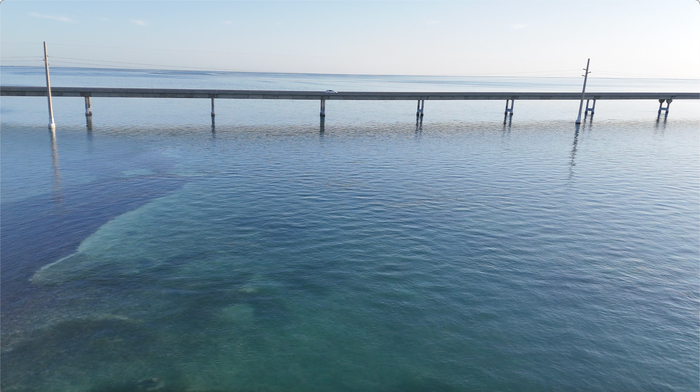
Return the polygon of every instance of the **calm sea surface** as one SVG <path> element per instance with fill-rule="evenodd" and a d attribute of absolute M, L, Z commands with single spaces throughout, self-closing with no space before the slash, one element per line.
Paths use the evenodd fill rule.
<path fill-rule="evenodd" d="M 700 103 L 673 101 L 668 119 L 656 122 L 657 101 L 598 102 L 595 117 L 578 128 L 574 124 L 579 102 L 516 101 L 513 121 L 503 124 L 504 101 L 426 102 L 424 121 L 415 123 L 416 102 L 327 102 L 325 123 L 320 124 L 317 101 L 217 100 L 215 124 L 211 120 L 208 100 L 94 98 L 91 130 L 87 129 L 81 98 L 55 98 L 56 134 L 48 133 L 45 98 L 1 97 L 2 391 L 9 391 L 613 391 L 697 391 L 700 387 Z M 495 78 L 252 74 L 77 69 L 53 69 L 53 86 L 76 86 L 368 91 L 578 91 L 582 78 Z M 593 74 L 588 91 L 699 91 L 698 80 L 596 79 Z M 1 85 L 43 85 L 42 68 L 2 67 Z"/>

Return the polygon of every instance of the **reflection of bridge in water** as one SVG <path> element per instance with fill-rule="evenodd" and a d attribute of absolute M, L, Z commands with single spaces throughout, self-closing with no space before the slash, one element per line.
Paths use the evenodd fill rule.
<path fill-rule="evenodd" d="M 136 88 L 51 87 L 51 95 L 55 97 L 84 97 L 86 116 L 92 116 L 91 98 L 96 97 L 123 98 L 172 98 L 211 99 L 211 117 L 215 116 L 214 103 L 215 99 L 266 99 L 289 100 L 315 100 L 320 102 L 320 116 L 325 117 L 325 102 L 331 100 L 378 101 L 417 101 L 416 117 L 423 117 L 425 100 L 445 101 L 466 100 L 506 100 L 505 117 L 514 115 L 514 100 L 586 100 L 586 114 L 593 114 L 597 100 L 658 100 L 660 104 L 657 119 L 664 112 L 667 117 L 671 101 L 681 99 L 700 99 L 700 93 L 638 92 L 587 92 L 583 95 L 579 92 L 360 92 L 304 91 L 250 90 L 182 89 Z M 1 86 L 0 91 L 1 96 L 47 96 L 47 87 L 9 86 Z"/>

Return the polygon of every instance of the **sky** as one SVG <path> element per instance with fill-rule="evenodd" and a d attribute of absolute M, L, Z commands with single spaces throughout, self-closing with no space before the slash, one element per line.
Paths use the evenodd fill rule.
<path fill-rule="evenodd" d="M 645 0 L 469 1 L 399 1 L 371 2 L 353 1 L 277 2 L 255 1 L 61 1 L 4 0 L 0 5 L 0 65 L 42 65 L 43 41 L 47 42 L 51 66 L 69 66 L 308 73 L 399 75 L 579 76 L 591 57 L 591 71 L 601 77 L 700 78 L 700 0 Z"/>

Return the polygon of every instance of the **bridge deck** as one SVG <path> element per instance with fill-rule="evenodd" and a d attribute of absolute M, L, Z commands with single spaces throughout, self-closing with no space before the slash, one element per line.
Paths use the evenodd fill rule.
<path fill-rule="evenodd" d="M 186 89 L 130 88 L 57 87 L 52 87 L 52 97 L 113 97 L 136 98 L 206 98 L 229 99 L 255 99 L 328 100 L 512 100 L 581 100 L 581 92 L 351 92 L 341 91 L 334 93 L 328 93 L 324 91 L 299 91 Z M 585 99 L 607 100 L 678 99 L 700 99 L 700 93 L 646 92 L 586 92 Z M 10 86 L 0 86 L 0 96 L 47 96 L 46 87 Z"/>

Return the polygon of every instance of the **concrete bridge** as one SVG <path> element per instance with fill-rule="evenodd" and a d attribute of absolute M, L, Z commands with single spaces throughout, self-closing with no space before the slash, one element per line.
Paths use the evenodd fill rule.
<path fill-rule="evenodd" d="M 325 100 L 410 100 L 417 101 L 417 116 L 422 117 L 424 113 L 424 100 L 506 100 L 505 116 L 512 115 L 514 100 L 586 100 L 586 114 L 594 114 L 596 100 L 658 100 L 660 104 L 658 115 L 663 111 L 668 115 L 669 104 L 675 99 L 700 99 L 700 93 L 654 92 L 562 92 L 382 92 L 310 91 L 258 90 L 181 89 L 136 88 L 59 87 L 50 87 L 51 95 L 58 97 L 85 97 L 86 116 L 92 116 L 91 97 L 152 98 L 200 98 L 211 99 L 211 116 L 215 116 L 214 99 L 276 99 L 299 100 L 320 100 L 320 116 L 325 117 Z M 0 96 L 48 96 L 47 87 L 15 86 L 0 86 Z"/>

